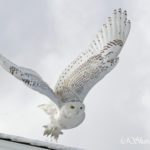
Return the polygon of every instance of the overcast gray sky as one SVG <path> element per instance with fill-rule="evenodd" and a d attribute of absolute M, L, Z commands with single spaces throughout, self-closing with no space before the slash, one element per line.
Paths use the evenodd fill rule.
<path fill-rule="evenodd" d="M 86 111 L 86 120 L 78 127 L 71 130 L 64 131 L 64 135 L 60 137 L 59 142 L 61 144 L 80 147 L 90 150 L 98 150 L 102 149 L 107 150 L 122 150 L 126 149 L 131 150 L 145 150 L 150 148 L 150 144 L 140 145 L 120 144 L 120 139 L 128 137 L 141 137 L 150 140 L 150 86 L 150 71 L 149 67 L 150 63 L 150 4 L 149 0 L 75 0 L 5 0 L 0 0 L 0 53 L 16 63 L 22 66 L 31 68 L 36 70 L 53 88 L 60 73 L 69 62 L 82 51 L 87 48 L 89 43 L 94 39 L 95 35 L 101 26 L 112 13 L 113 9 L 118 8 L 126 9 L 128 12 L 128 17 L 132 23 L 131 31 L 128 39 L 120 55 L 120 61 L 116 68 L 93 88 L 85 99 Z M 41 140 L 49 142 L 49 138 L 43 137 L 43 130 L 42 125 L 48 123 L 48 117 L 36 106 L 49 102 L 48 98 L 29 89 L 2 69 L 0 67 L 0 132 L 22 136 Z"/>

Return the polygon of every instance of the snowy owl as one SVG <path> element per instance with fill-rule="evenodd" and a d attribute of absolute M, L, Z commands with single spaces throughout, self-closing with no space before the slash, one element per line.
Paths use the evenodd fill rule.
<path fill-rule="evenodd" d="M 113 11 L 112 17 L 108 17 L 106 24 L 103 24 L 101 30 L 97 34 L 95 38 L 91 43 L 86 51 L 81 53 L 62 73 L 59 78 L 57 82 L 54 90 L 51 89 L 46 82 L 45 83 L 38 73 L 32 70 L 18 66 L 13 63 L 6 58 L 0 54 L 0 65 L 7 71 L 15 77 L 23 82 L 26 86 L 47 96 L 52 100 L 53 104 L 44 104 L 39 106 L 48 114 L 50 120 L 49 124 L 44 126 L 45 130 L 44 131 L 44 135 L 53 137 L 54 139 L 58 139 L 59 135 L 62 134 L 62 130 L 69 129 L 76 127 L 84 121 L 85 117 L 85 106 L 83 102 L 87 94 L 94 85 L 100 80 L 116 66 L 119 60 L 118 56 L 128 36 L 130 29 L 131 24 L 127 17 L 127 12 L 120 9 Z"/>

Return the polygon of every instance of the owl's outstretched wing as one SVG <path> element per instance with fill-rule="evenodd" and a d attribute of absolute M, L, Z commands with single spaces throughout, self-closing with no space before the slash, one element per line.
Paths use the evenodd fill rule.
<path fill-rule="evenodd" d="M 117 10 L 119 11 L 114 10 L 112 17 L 109 17 L 107 23 L 103 25 L 100 31 L 96 36 L 95 41 L 94 39 L 87 50 L 79 55 L 64 71 L 60 76 L 58 81 L 55 87 L 55 93 L 62 98 L 62 101 L 66 101 L 72 99 L 77 99 L 83 101 L 85 97 L 91 88 L 101 79 L 109 72 L 114 68 L 118 61 L 118 55 L 120 52 L 128 36 L 130 29 L 130 22 L 127 18 L 127 13 L 125 10 L 123 13 L 121 9 Z"/>
<path fill-rule="evenodd" d="M 39 74 L 38 74 L 34 71 L 33 70 L 21 67 L 18 66 L 10 61 L 6 58 L 0 54 L 0 64 L 6 71 L 10 73 L 15 77 L 20 80 L 27 86 L 32 89 L 39 92 L 39 93 L 43 94 L 47 96 L 59 107 L 61 104 L 61 102 L 57 96 L 53 91 L 48 85 L 47 83 L 43 81 Z"/>

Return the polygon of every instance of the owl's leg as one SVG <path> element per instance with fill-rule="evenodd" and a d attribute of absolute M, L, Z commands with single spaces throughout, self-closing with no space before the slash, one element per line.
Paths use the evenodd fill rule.
<path fill-rule="evenodd" d="M 62 132 L 60 127 L 49 124 L 49 125 L 42 126 L 45 128 L 44 133 L 43 135 L 47 136 L 51 136 L 52 139 L 53 137 L 56 141 L 61 133 L 62 134 L 64 133 Z"/>

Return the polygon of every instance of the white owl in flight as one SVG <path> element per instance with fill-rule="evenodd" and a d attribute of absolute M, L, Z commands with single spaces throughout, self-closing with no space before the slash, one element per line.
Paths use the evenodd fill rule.
<path fill-rule="evenodd" d="M 46 82 L 43 81 L 39 74 L 32 70 L 18 66 L 13 63 L 4 57 L 5 56 L 0 55 L 0 64 L 4 69 L 10 73 L 15 77 L 25 83 L 26 86 L 47 96 L 52 100 L 54 105 L 50 104 L 44 104 L 40 106 L 49 116 L 50 120 L 50 124 L 44 126 L 45 128 L 44 135 L 50 136 L 58 140 L 59 135 L 62 134 L 62 130 L 69 129 L 76 127 L 82 123 L 85 117 L 85 106 L 83 103 L 83 101 L 86 96 L 91 88 L 108 73 L 116 66 L 119 60 L 118 56 L 128 36 L 130 30 L 130 26 L 131 26 L 130 22 L 127 18 L 127 12 L 120 9 L 118 10 L 114 10 L 112 17 L 109 17 L 107 22 L 102 27 L 86 51 L 81 53 L 62 73 L 59 78 L 54 90 L 51 89 Z"/>

